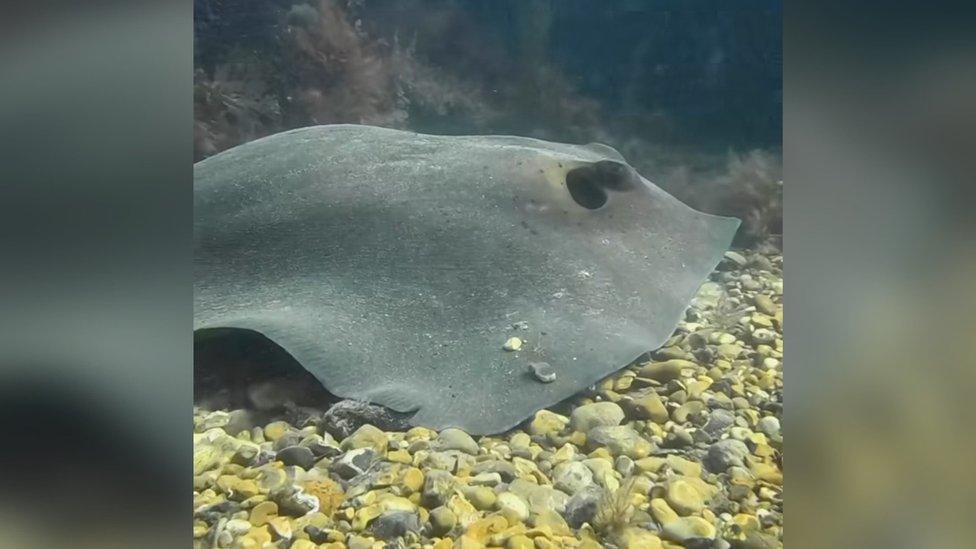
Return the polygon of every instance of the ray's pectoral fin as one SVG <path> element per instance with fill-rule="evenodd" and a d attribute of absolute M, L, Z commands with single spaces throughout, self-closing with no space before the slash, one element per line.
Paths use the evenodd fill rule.
<path fill-rule="evenodd" d="M 566 176 L 566 185 L 572 198 L 579 205 L 592 211 L 605 205 L 609 198 L 608 191 L 624 192 L 637 188 L 640 180 L 638 175 L 631 167 L 619 162 L 608 160 L 604 160 L 571 169 Z"/>

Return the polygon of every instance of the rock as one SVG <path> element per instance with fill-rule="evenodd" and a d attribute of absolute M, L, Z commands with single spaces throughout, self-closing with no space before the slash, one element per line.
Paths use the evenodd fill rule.
<path fill-rule="evenodd" d="M 315 457 L 309 448 L 300 446 L 290 446 L 283 449 L 276 454 L 276 459 L 280 461 L 287 466 L 296 466 L 306 470 L 311 469 L 315 463 Z"/>
<path fill-rule="evenodd" d="M 682 371 L 686 369 L 694 369 L 698 366 L 693 362 L 687 360 L 677 359 L 673 359 L 664 362 L 647 364 L 639 369 L 639 376 L 645 378 L 655 380 L 662 383 L 666 383 L 669 381 L 682 378 Z"/>
<path fill-rule="evenodd" d="M 568 425 L 570 420 L 564 416 L 543 409 L 537 412 L 525 430 L 531 435 L 538 436 L 544 436 L 550 434 L 558 434 Z"/>
<path fill-rule="evenodd" d="M 714 443 L 710 446 L 706 455 L 703 461 L 704 466 L 710 471 L 716 473 L 722 473 L 730 467 L 735 466 L 743 467 L 743 459 L 749 454 L 749 450 L 743 442 L 733 439 L 725 439 Z"/>
<path fill-rule="evenodd" d="M 573 495 L 593 483 L 593 474 L 587 466 L 578 461 L 571 461 L 558 464 L 555 468 L 552 475 L 554 487 L 570 495 Z"/>
<path fill-rule="evenodd" d="M 662 542 L 658 536 L 644 529 L 633 527 L 625 529 L 623 533 L 619 536 L 619 545 L 620 549 L 660 549 L 663 547 Z"/>
<path fill-rule="evenodd" d="M 694 516 L 688 517 L 681 517 L 664 525 L 662 530 L 662 534 L 665 539 L 679 542 L 683 542 L 697 538 L 705 538 L 710 539 L 715 537 L 716 533 L 716 528 L 703 518 Z"/>
<path fill-rule="evenodd" d="M 475 475 L 469 479 L 469 485 L 494 487 L 502 483 L 502 476 L 498 473 L 492 472 L 488 472 Z"/>
<path fill-rule="evenodd" d="M 487 460 L 476 464 L 472 469 L 472 473 L 476 475 L 480 475 L 484 473 L 494 473 L 499 475 L 503 482 L 510 482 L 517 477 L 517 472 L 514 466 L 508 462 L 500 460 Z"/>
<path fill-rule="evenodd" d="M 535 378 L 544 383 L 550 383 L 556 380 L 556 371 L 548 362 L 531 362 L 528 366 L 529 369 L 535 377 Z"/>
<path fill-rule="evenodd" d="M 332 465 L 332 471 L 342 478 L 347 480 L 364 473 L 376 459 L 376 452 L 371 448 L 360 448 L 347 451 L 336 459 Z"/>
<path fill-rule="evenodd" d="M 776 336 L 775 332 L 765 328 L 758 328 L 752 332 L 751 337 L 753 342 L 757 344 L 765 344 L 770 345 L 774 343 Z"/>
<path fill-rule="evenodd" d="M 427 508 L 431 508 L 444 505 L 453 492 L 457 482 L 451 473 L 441 470 L 432 470 L 427 472 L 422 494 L 422 500 Z"/>
<path fill-rule="evenodd" d="M 506 549 L 534 549 L 536 546 L 532 539 L 522 534 L 518 534 L 508 538 L 506 545 Z"/>
<path fill-rule="evenodd" d="M 698 463 L 681 457 L 676 455 L 669 455 L 666 459 L 667 465 L 674 471 L 681 475 L 692 477 L 700 477 L 702 473 L 702 466 Z"/>
<path fill-rule="evenodd" d="M 430 511 L 429 518 L 432 528 L 432 533 L 436 536 L 444 536 L 453 529 L 457 522 L 457 517 L 447 506 L 439 506 Z"/>
<path fill-rule="evenodd" d="M 497 498 L 494 491 L 490 488 L 483 486 L 466 487 L 463 491 L 464 495 L 473 506 L 480 511 L 487 511 L 494 508 Z"/>
<path fill-rule="evenodd" d="M 368 424 L 387 431 L 404 431 L 410 428 L 409 421 L 409 414 L 401 414 L 382 406 L 355 400 L 342 400 L 329 408 L 322 417 L 321 424 L 328 433 L 340 440 L 344 440 L 363 426 Z"/>
<path fill-rule="evenodd" d="M 573 430 L 587 432 L 596 427 L 607 426 L 615 426 L 620 424 L 625 417 L 624 412 L 620 406 L 612 402 L 597 402 L 577 407 L 571 414 L 570 425 Z"/>
<path fill-rule="evenodd" d="M 267 519 L 278 514 L 278 505 L 272 501 L 265 501 L 260 503 L 259 503 L 252 508 L 249 517 L 249 522 L 255 526 L 261 526 L 267 523 Z"/>
<path fill-rule="evenodd" d="M 287 540 L 291 538 L 293 534 L 291 524 L 286 517 L 276 516 L 268 519 L 268 526 L 272 533 L 274 538 Z"/>
<path fill-rule="evenodd" d="M 604 490 L 592 484 L 575 493 L 569 500 L 562 515 L 569 525 L 574 528 L 578 528 L 584 523 L 591 523 L 598 510 L 600 501 L 604 494 Z"/>
<path fill-rule="evenodd" d="M 667 448 L 685 448 L 694 444 L 694 440 L 689 431 L 679 426 L 675 426 L 665 439 L 663 446 Z"/>
<path fill-rule="evenodd" d="M 557 512 L 564 512 L 569 497 L 563 492 L 555 489 L 549 486 L 538 485 L 519 478 L 513 481 L 509 486 L 510 491 L 527 502 L 531 513 L 538 514 L 548 510 L 554 510 Z"/>
<path fill-rule="evenodd" d="M 690 417 L 694 416 L 704 411 L 707 408 L 703 402 L 695 400 L 696 401 L 688 401 L 683 404 L 673 412 L 672 417 L 675 422 L 679 424 L 684 424 L 688 422 Z"/>
<path fill-rule="evenodd" d="M 747 259 L 741 254 L 737 252 L 729 250 L 724 253 L 724 258 L 730 261 L 740 268 L 745 267 L 748 263 Z"/>
<path fill-rule="evenodd" d="M 365 424 L 360 427 L 354 432 L 343 440 L 340 447 L 344 451 L 367 448 L 372 449 L 378 455 L 385 456 L 387 452 L 389 440 L 387 435 L 381 429 L 369 424 Z"/>
<path fill-rule="evenodd" d="M 477 455 L 479 452 L 479 447 L 472 437 L 462 430 L 453 428 L 448 428 L 440 432 L 437 439 L 433 441 L 431 445 L 432 449 L 438 451 L 457 450 L 472 455 Z"/>
<path fill-rule="evenodd" d="M 507 339 L 503 345 L 503 349 L 507 351 L 517 351 L 522 348 L 523 342 L 520 338 L 516 337 L 512 337 Z"/>
<path fill-rule="evenodd" d="M 635 461 L 625 455 L 621 455 L 616 458 L 614 464 L 615 470 L 620 473 L 622 478 L 626 478 L 632 476 L 635 468 Z"/>
<path fill-rule="evenodd" d="M 653 498 L 650 503 L 650 510 L 654 520 L 663 526 L 678 520 L 680 518 L 676 512 L 672 509 L 670 507 L 664 499 L 658 498 Z"/>
<path fill-rule="evenodd" d="M 651 443 L 639 435 L 631 426 L 608 426 L 592 428 L 587 434 L 588 444 L 603 446 L 614 455 L 625 455 L 636 460 L 647 456 L 652 449 Z"/>
<path fill-rule="evenodd" d="M 770 297 L 758 293 L 753 299 L 755 305 L 757 310 L 767 315 L 775 315 L 777 311 L 775 304 Z"/>
<path fill-rule="evenodd" d="M 669 413 L 657 393 L 651 390 L 624 402 L 632 419 L 649 420 L 659 424 L 665 424 L 669 419 Z"/>
<path fill-rule="evenodd" d="M 731 540 L 731 549 L 775 549 L 780 546 L 775 537 L 753 530 L 748 530 L 739 537 L 733 537 Z"/>
<path fill-rule="evenodd" d="M 317 544 L 309 540 L 305 539 L 297 539 L 291 544 L 289 549 L 317 549 Z"/>
<path fill-rule="evenodd" d="M 276 421 L 271 423 L 270 423 L 264 427 L 264 437 L 268 440 L 273 442 L 276 441 L 292 429 L 285 421 Z"/>
<path fill-rule="evenodd" d="M 719 435 L 735 423 L 735 414 L 727 410 L 719 408 L 711 411 L 707 422 L 701 429 L 714 437 Z"/>
<path fill-rule="evenodd" d="M 419 533 L 421 529 L 421 525 L 420 520 L 416 513 L 407 511 L 387 511 L 378 516 L 370 525 L 370 532 L 377 538 L 385 540 L 390 540 L 405 536 L 408 532 Z"/>
<path fill-rule="evenodd" d="M 757 430 L 774 439 L 778 437 L 781 429 L 779 420 L 773 416 L 763 416 L 758 422 L 756 426 Z"/>
<path fill-rule="evenodd" d="M 688 515 L 700 512 L 704 507 L 704 502 L 700 493 L 688 482 L 681 480 L 673 480 L 668 484 L 665 499 L 671 508 L 675 510 L 679 515 Z"/>
<path fill-rule="evenodd" d="M 278 506 L 280 513 L 289 516 L 296 517 L 300 517 L 319 509 L 319 501 L 317 497 L 292 487 L 286 487 L 285 489 L 279 490 L 269 495 Z"/>
<path fill-rule="evenodd" d="M 524 522 L 529 519 L 530 513 L 528 505 L 522 498 L 515 494 L 510 492 L 502 492 L 497 495 L 496 506 L 499 512 L 512 524 Z"/>

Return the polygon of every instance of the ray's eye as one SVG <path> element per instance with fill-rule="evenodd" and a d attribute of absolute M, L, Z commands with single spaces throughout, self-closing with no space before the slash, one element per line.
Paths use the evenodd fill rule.
<path fill-rule="evenodd" d="M 602 187 L 594 176 L 593 169 L 588 166 L 574 169 L 567 173 L 566 180 L 567 187 L 573 200 L 582 207 L 592 210 L 597 209 L 605 205 L 608 199 L 607 193 Z"/>
<path fill-rule="evenodd" d="M 621 192 L 630 190 L 636 187 L 636 173 L 624 164 L 607 160 L 569 170 L 566 177 L 566 184 L 571 196 L 576 203 L 585 208 L 592 210 L 598 209 L 606 204 L 608 200 L 607 190 Z"/>

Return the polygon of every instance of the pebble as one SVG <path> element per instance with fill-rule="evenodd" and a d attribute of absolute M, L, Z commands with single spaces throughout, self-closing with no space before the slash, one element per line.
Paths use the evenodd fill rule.
<path fill-rule="evenodd" d="M 400 538 L 410 533 L 419 533 L 421 529 L 421 525 L 420 520 L 416 513 L 408 511 L 387 511 L 378 516 L 370 525 L 370 532 L 377 538 L 385 540 L 392 540 L 396 538 Z"/>
<path fill-rule="evenodd" d="M 463 452 L 470 455 L 477 455 L 479 452 L 479 447 L 472 437 L 462 430 L 454 428 L 448 428 L 440 432 L 437 439 L 433 441 L 431 446 L 434 450 L 441 451 L 455 450 Z"/>
<path fill-rule="evenodd" d="M 596 427 L 607 426 L 617 426 L 624 420 L 625 416 L 623 409 L 615 403 L 611 402 L 597 402 L 577 407 L 572 413 L 570 419 L 570 424 L 571 428 L 577 431 L 587 432 Z"/>
<path fill-rule="evenodd" d="M 516 337 L 510 337 L 503 345 L 503 349 L 507 351 L 517 351 L 522 348 L 523 342 L 520 338 Z"/>
<path fill-rule="evenodd" d="M 731 466 L 743 467 L 743 459 L 749 454 L 749 450 L 743 442 L 733 439 L 726 439 L 714 443 L 710 446 L 703 462 L 705 466 L 709 471 L 717 473 L 725 472 Z"/>
<path fill-rule="evenodd" d="M 773 438 L 777 437 L 780 433 L 780 422 L 775 416 L 763 416 L 758 422 L 756 426 L 757 430 Z"/>
<path fill-rule="evenodd" d="M 541 382 L 546 383 L 550 383 L 556 380 L 557 375 L 555 370 L 548 362 L 531 362 L 528 366 L 533 375 Z"/>
<path fill-rule="evenodd" d="M 528 505 L 522 498 L 515 494 L 510 492 L 502 492 L 497 495 L 496 504 L 499 512 L 512 524 L 524 522 L 529 519 L 530 513 Z"/>
<path fill-rule="evenodd" d="M 503 434 L 475 438 L 459 429 L 432 430 L 407 425 L 408 416 L 368 403 L 344 399 L 318 417 L 313 409 L 265 411 L 194 409 L 194 544 L 227 548 L 277 546 L 294 549 L 399 547 L 445 549 L 504 547 L 520 549 L 598 548 L 771 548 L 780 546 L 783 533 L 782 442 L 783 345 L 781 259 L 734 251 L 748 268 L 729 258 L 701 289 L 671 339 L 651 354 L 653 361 L 629 366 L 550 410 L 540 410 L 519 427 Z M 530 374 L 543 384 L 554 381 L 555 370 L 545 363 L 531 363 Z M 619 525 L 599 513 L 620 513 Z"/>
<path fill-rule="evenodd" d="M 300 446 L 290 446 L 283 449 L 277 453 L 276 458 L 286 466 L 291 465 L 299 467 L 307 470 L 312 468 L 316 462 L 315 457 L 309 448 Z"/>
<path fill-rule="evenodd" d="M 453 529 L 457 522 L 457 517 L 450 509 L 444 506 L 440 506 L 431 510 L 429 517 L 434 535 L 443 536 Z"/>
<path fill-rule="evenodd" d="M 683 370 L 697 368 L 697 364 L 687 360 L 673 359 L 664 362 L 647 364 L 639 369 L 639 376 L 645 378 L 664 383 L 681 378 Z"/>
<path fill-rule="evenodd" d="M 624 455 L 636 460 L 645 457 L 650 454 L 652 447 L 651 443 L 642 437 L 630 426 L 622 425 L 620 426 L 606 426 L 593 428 L 587 434 L 588 444 L 593 445 L 599 445 L 605 447 L 613 456 Z"/>
<path fill-rule="evenodd" d="M 552 477 L 554 487 L 572 496 L 589 485 L 593 484 L 593 474 L 589 468 L 581 462 L 577 461 L 572 461 L 561 463 L 555 467 Z"/>
<path fill-rule="evenodd" d="M 680 479 L 672 481 L 668 484 L 665 499 L 671 508 L 675 510 L 679 515 L 688 515 L 700 512 L 704 507 L 704 502 L 702 496 L 690 483 Z"/>
<path fill-rule="evenodd" d="M 665 539 L 681 542 L 696 538 L 703 538 L 710 539 L 715 537 L 717 532 L 716 527 L 701 517 L 693 516 L 687 517 L 680 517 L 664 525 L 662 529 L 662 534 Z"/>

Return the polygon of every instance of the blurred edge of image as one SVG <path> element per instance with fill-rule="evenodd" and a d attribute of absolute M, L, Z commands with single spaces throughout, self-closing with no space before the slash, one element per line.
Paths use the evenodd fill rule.
<path fill-rule="evenodd" d="M 171 547 L 189 543 L 192 278 L 190 256 L 193 137 L 193 28 L 191 3 L 145 3 L 55 7 L 44 14 L 21 2 L 0 20 L 0 129 L 5 160 L 0 168 L 0 255 L 0 406 L 3 410 L 3 489 L 0 493 L 0 546 Z M 976 49 L 970 32 L 972 16 L 927 6 L 874 13 L 790 2 L 785 8 L 784 141 L 786 192 L 785 245 L 789 250 L 790 360 L 785 429 L 790 433 L 789 543 L 812 546 L 966 546 L 974 448 L 967 395 L 973 381 L 971 356 L 974 265 L 971 205 Z"/>

